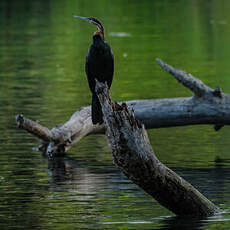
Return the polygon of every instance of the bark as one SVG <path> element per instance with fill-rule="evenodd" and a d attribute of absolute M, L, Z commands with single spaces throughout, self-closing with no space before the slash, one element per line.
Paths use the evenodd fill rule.
<path fill-rule="evenodd" d="M 190 184 L 160 162 L 155 155 L 149 141 L 148 136 L 143 124 L 142 124 L 136 119 L 133 111 L 129 110 L 125 102 L 121 105 L 113 102 L 110 97 L 108 88 L 104 84 L 97 82 L 96 87 L 96 91 L 98 94 L 104 116 L 106 130 L 106 134 L 111 151 L 112 151 L 114 162 L 127 177 L 135 183 L 139 185 L 142 189 L 155 198 L 159 203 L 178 215 L 209 216 L 214 214 L 220 211 L 215 205 L 200 193 Z"/>

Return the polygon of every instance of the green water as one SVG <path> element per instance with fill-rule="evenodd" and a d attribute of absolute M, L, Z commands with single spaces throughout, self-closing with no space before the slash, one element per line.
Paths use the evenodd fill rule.
<path fill-rule="evenodd" d="M 222 215 L 200 220 L 179 218 L 161 206 L 119 172 L 114 165 L 105 137 L 100 135 L 84 138 L 69 151 L 67 157 L 49 161 L 39 153 L 32 151 L 33 147 L 39 145 L 39 140 L 16 128 L 15 115 L 20 113 L 49 127 L 65 122 L 79 107 L 91 104 L 91 97 L 84 71 L 85 56 L 95 30 L 93 26 L 71 16 L 75 15 L 99 17 L 105 26 L 105 38 L 112 47 L 115 57 L 115 74 L 111 92 L 113 99 L 117 101 L 158 98 L 191 96 L 191 92 L 180 85 L 154 62 L 157 57 L 172 65 L 192 73 L 211 87 L 220 86 L 226 93 L 230 93 L 230 68 L 229 64 L 230 54 L 230 1 L 226 0 L 120 0 L 116 1 L 106 0 L 97 1 L 79 0 L 39 0 L 35 1 L 23 0 L 0 0 L 0 154 L 0 229 L 218 229 L 230 229 L 230 169 L 229 144 L 230 132 L 228 126 L 216 133 L 211 126 L 200 126 L 150 130 L 148 132 L 153 147 L 160 160 L 190 182 L 224 211 Z M 214 164 L 216 156 L 224 160 L 222 164 Z"/>

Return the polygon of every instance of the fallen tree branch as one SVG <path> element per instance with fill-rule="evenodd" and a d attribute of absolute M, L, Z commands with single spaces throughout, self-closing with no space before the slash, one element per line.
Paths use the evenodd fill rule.
<path fill-rule="evenodd" d="M 105 125 L 93 125 L 91 121 L 91 107 L 84 107 L 74 113 L 66 123 L 54 127 L 51 130 L 39 124 L 20 115 L 16 116 L 18 127 L 24 129 L 29 132 L 38 137 L 43 141 L 41 150 L 45 152 L 48 156 L 58 155 L 62 154 L 70 148 L 75 143 L 85 136 L 94 133 L 104 133 L 106 128 L 106 134 L 113 156 L 115 163 L 127 177 L 137 184 L 153 197 L 161 204 L 176 214 L 181 215 L 207 216 L 212 215 L 220 211 L 215 205 L 201 194 L 190 184 L 160 162 L 154 154 L 144 127 L 149 128 L 154 128 L 198 124 L 214 124 L 217 131 L 224 125 L 230 124 L 230 96 L 224 93 L 218 88 L 214 90 L 206 86 L 202 82 L 191 75 L 176 69 L 164 63 L 158 59 L 157 61 L 164 69 L 170 73 L 181 83 L 188 88 L 194 93 L 194 97 L 153 100 L 140 100 L 119 104 L 112 102 L 107 88 L 103 84 L 97 83 L 97 89 L 100 88 L 97 92 L 101 103 L 105 121 Z"/>
<path fill-rule="evenodd" d="M 45 141 L 51 141 L 52 139 L 52 135 L 51 131 L 47 128 L 43 126 L 36 122 L 26 118 L 21 114 L 17 114 L 19 115 L 16 115 L 16 119 L 17 125 L 19 128 L 24 129 L 30 133 Z"/>
<path fill-rule="evenodd" d="M 145 191 L 156 199 L 159 203 L 178 215 L 208 216 L 220 211 L 215 205 L 200 193 L 190 184 L 160 162 L 155 155 L 149 142 L 147 133 L 143 125 L 134 117 L 134 113 L 128 109 L 127 105 L 124 102 L 121 106 L 111 101 L 109 94 L 109 89 L 103 84 L 97 81 L 96 89 L 103 111 L 106 129 L 106 134 L 109 145 L 113 155 L 114 162 L 126 176 L 141 187 Z"/>
<path fill-rule="evenodd" d="M 42 140 L 42 144 L 38 149 L 50 156 L 58 155 L 62 155 L 77 142 L 82 138 L 90 134 L 94 134 L 104 133 L 104 125 L 93 125 L 91 119 L 91 107 L 89 106 L 80 109 L 73 114 L 69 120 L 65 123 L 61 125 L 56 125 L 50 130 L 46 127 L 43 126 L 36 122 L 24 117 L 22 114 L 16 116 L 16 121 L 19 128 L 23 129 L 41 139 Z"/>
<path fill-rule="evenodd" d="M 198 79 L 194 77 L 190 74 L 188 74 L 183 71 L 179 69 L 174 68 L 168 65 L 159 59 L 157 57 L 156 61 L 159 65 L 173 76 L 183 85 L 187 88 L 191 90 L 194 94 L 195 96 L 200 97 L 201 97 L 207 93 L 212 90 L 212 89 L 206 86 L 203 82 Z"/>
<path fill-rule="evenodd" d="M 224 126 L 230 124 L 230 95 L 222 92 L 220 88 L 212 89 L 207 86 L 202 82 L 191 75 L 172 67 L 157 59 L 157 61 L 161 66 L 164 69 L 174 76 L 180 83 L 191 90 L 195 95 L 191 97 L 150 100 L 139 100 L 126 102 L 129 108 L 133 109 L 136 118 L 143 124 L 144 124 L 146 129 L 167 127 L 202 124 L 213 124 L 215 129 L 218 130 Z M 84 137 L 91 134 L 104 133 L 105 129 L 104 125 L 93 125 L 91 121 L 91 108 L 89 105 L 88 107 L 84 107 L 75 112 L 67 122 L 62 125 L 56 126 L 50 130 L 33 121 L 26 118 L 21 115 L 16 117 L 17 123 L 20 128 L 24 129 L 43 140 L 43 142 L 41 150 L 45 152 L 49 155 L 59 155 L 71 148 L 73 144 L 74 144 Z"/>

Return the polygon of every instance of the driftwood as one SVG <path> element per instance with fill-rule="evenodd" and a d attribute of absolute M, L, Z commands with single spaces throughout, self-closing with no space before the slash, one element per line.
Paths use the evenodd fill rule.
<path fill-rule="evenodd" d="M 122 102 L 122 105 L 115 103 L 110 99 L 108 88 L 104 86 L 104 84 L 97 82 L 96 89 L 101 104 L 104 117 L 108 142 L 113 155 L 114 162 L 127 177 L 142 188 L 145 191 L 152 196 L 162 205 L 178 215 L 209 216 L 220 211 L 215 205 L 200 193 L 190 184 L 160 162 L 155 155 L 149 141 L 148 136 L 143 124 L 136 120 L 133 111 L 129 110 L 126 104 Z"/>
<path fill-rule="evenodd" d="M 26 118 L 22 115 L 17 115 L 16 119 L 19 127 L 26 130 L 39 138 L 43 141 L 40 149 L 50 156 L 62 154 L 83 137 L 90 134 L 103 133 L 106 131 L 107 138 L 116 164 L 125 175 L 141 187 L 149 194 L 153 196 L 158 202 L 176 214 L 182 215 L 208 216 L 220 211 L 217 207 L 207 199 L 188 183 L 171 170 L 165 166 L 158 160 L 154 154 L 146 133 L 145 128 L 155 128 L 186 125 L 203 124 L 214 124 L 216 130 L 230 123 L 230 95 L 225 94 L 218 88 L 214 90 L 206 86 L 202 82 L 191 75 L 170 66 L 157 59 L 157 62 L 167 71 L 174 76 L 177 80 L 194 93 L 193 97 L 153 100 L 145 100 L 131 101 L 121 104 L 113 103 L 108 94 L 107 88 L 98 83 L 97 92 L 99 96 L 102 107 L 105 120 L 105 125 L 92 125 L 90 113 L 91 113 L 91 107 L 84 107 L 73 114 L 69 121 L 50 130 L 33 121 Z"/>
<path fill-rule="evenodd" d="M 230 95 L 222 92 L 220 88 L 212 89 L 205 85 L 199 80 L 191 75 L 170 66 L 157 59 L 157 61 L 162 67 L 164 69 L 174 76 L 180 83 L 189 89 L 194 93 L 195 96 L 183 98 L 160 99 L 152 100 L 139 100 L 126 102 L 127 105 L 134 110 L 135 117 L 143 124 L 144 124 L 146 129 L 166 127 L 177 126 L 201 124 L 213 124 L 215 129 L 218 130 L 225 125 L 230 125 Z M 51 130 L 21 115 L 16 116 L 18 127 L 26 130 L 39 138 L 43 141 L 39 149 L 46 153 L 49 155 L 57 155 L 62 154 L 72 147 L 78 141 L 85 136 L 92 134 L 104 133 L 105 129 L 104 125 L 93 125 L 91 121 L 91 106 L 81 108 L 73 114 L 69 120 L 62 125 L 58 125 L 52 128 Z"/>

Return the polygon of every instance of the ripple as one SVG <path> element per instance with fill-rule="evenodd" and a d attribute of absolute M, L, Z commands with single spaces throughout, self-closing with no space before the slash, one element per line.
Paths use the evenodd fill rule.
<path fill-rule="evenodd" d="M 111 32 L 110 31 L 109 36 L 114 37 L 130 37 L 133 36 L 129 33 L 125 32 Z"/>

